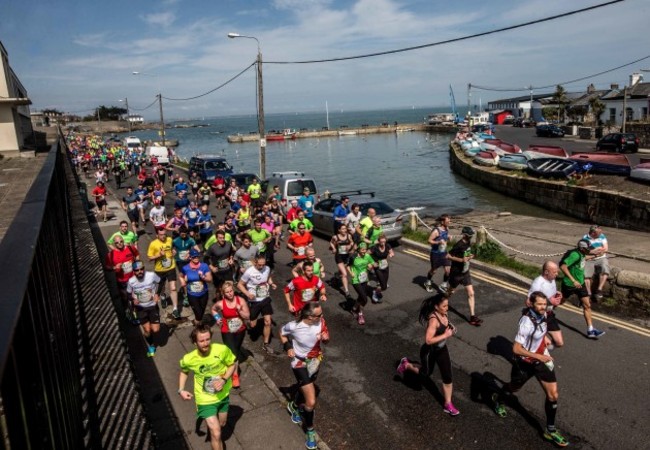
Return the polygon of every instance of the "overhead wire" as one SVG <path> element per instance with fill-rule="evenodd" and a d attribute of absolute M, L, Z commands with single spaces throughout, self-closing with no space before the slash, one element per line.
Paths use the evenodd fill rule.
<path fill-rule="evenodd" d="M 264 64 L 306 64 L 332 62 L 350 60 L 374 57 L 405 52 L 453 43 L 476 38 L 490 35 L 538 24 L 582 13 L 625 1 L 623 0 L 613 0 L 607 2 L 543 18 L 497 29 L 431 43 L 398 49 L 352 56 L 313 60 L 295 61 L 265 61 Z"/>
<path fill-rule="evenodd" d="M 258 63 L 255 61 L 240 72 L 225 82 L 211 90 L 199 95 L 191 97 L 185 98 L 175 98 L 161 97 L 166 100 L 173 101 L 185 101 L 192 100 L 206 96 L 222 88 L 236 79 L 242 75 L 252 67 Z"/>
<path fill-rule="evenodd" d="M 144 111 L 148 109 L 157 103 L 158 103 L 159 99 L 157 97 L 154 101 L 147 106 L 141 109 L 137 108 L 130 107 L 129 110 L 138 111 Z"/>

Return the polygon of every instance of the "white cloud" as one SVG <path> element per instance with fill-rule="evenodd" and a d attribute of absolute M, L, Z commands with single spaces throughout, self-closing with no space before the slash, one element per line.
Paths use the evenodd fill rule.
<path fill-rule="evenodd" d="M 160 25 L 164 27 L 167 27 L 173 24 L 176 19 L 175 13 L 167 12 L 162 12 L 160 13 L 154 13 L 145 15 L 141 17 L 143 21 L 150 25 Z"/>

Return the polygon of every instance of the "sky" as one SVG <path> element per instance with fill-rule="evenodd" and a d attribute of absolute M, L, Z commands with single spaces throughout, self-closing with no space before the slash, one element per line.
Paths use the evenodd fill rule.
<path fill-rule="evenodd" d="M 154 96 L 162 92 L 165 120 L 230 115 L 255 114 L 257 97 L 255 67 L 213 93 L 193 100 L 176 100 L 202 95 L 226 82 L 257 60 L 257 41 L 244 38 L 228 39 L 229 31 L 254 37 L 259 41 L 263 62 L 264 109 L 267 114 L 324 110 L 326 101 L 330 109 L 352 110 L 449 106 L 449 84 L 453 87 L 458 106 L 467 104 L 467 84 L 508 89 L 551 85 L 595 74 L 650 55 L 650 0 L 629 0 L 548 22 L 445 45 L 368 58 L 313 64 L 276 64 L 272 62 L 338 58 L 418 46 L 507 27 L 607 2 L 603 0 L 467 0 L 463 1 L 433 0 L 116 0 L 3 0 L 0 17 L 0 39 L 9 55 L 9 63 L 29 94 L 32 112 L 48 108 L 85 115 L 101 105 L 123 107 L 126 97 L 131 111 L 154 121 L 160 114 Z M 583 91 L 589 83 L 605 90 L 611 83 L 627 84 L 630 73 L 650 67 L 650 58 L 622 69 L 565 86 L 568 92 Z M 500 92 L 472 89 L 472 103 L 529 94 L 524 92 Z"/>

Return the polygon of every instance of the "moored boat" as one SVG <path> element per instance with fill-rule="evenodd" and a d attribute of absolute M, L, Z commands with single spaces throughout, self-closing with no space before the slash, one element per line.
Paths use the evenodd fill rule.
<path fill-rule="evenodd" d="M 296 138 L 296 134 L 295 130 L 288 129 L 284 129 L 281 133 L 270 133 L 265 136 L 266 140 L 269 141 L 277 141 L 292 140 Z"/>
<path fill-rule="evenodd" d="M 579 166 L 578 162 L 562 158 L 556 158 L 551 157 L 547 158 L 542 158 L 532 159 L 527 162 L 527 172 L 532 175 L 540 177 L 555 178 L 567 178 L 577 171 Z"/>
<path fill-rule="evenodd" d="M 481 165 L 488 166 L 492 166 L 492 167 L 497 165 L 499 160 L 499 155 L 494 151 L 479 151 L 473 158 L 474 163 Z"/>
<path fill-rule="evenodd" d="M 500 157 L 498 163 L 498 167 L 503 169 L 510 170 L 527 170 L 527 163 L 529 159 L 525 154 L 514 153 L 510 153 L 504 155 Z"/>
<path fill-rule="evenodd" d="M 565 158 L 569 156 L 568 152 L 563 148 L 559 146 L 550 146 L 534 145 L 530 145 L 527 151 L 534 152 L 556 157 L 561 157 Z"/>
<path fill-rule="evenodd" d="M 338 131 L 338 136 L 348 136 L 357 135 L 357 131 L 355 130 L 344 130 L 342 131 Z"/>
<path fill-rule="evenodd" d="M 631 171 L 630 163 L 627 157 L 623 154 L 611 153 L 603 153 L 598 152 L 594 153 L 581 153 L 572 155 L 569 159 L 581 163 L 588 163 L 592 166 L 589 172 L 600 174 L 629 176 Z"/>
<path fill-rule="evenodd" d="M 635 180 L 650 181 L 650 163 L 641 163 L 631 168 L 630 173 L 630 178 Z"/>

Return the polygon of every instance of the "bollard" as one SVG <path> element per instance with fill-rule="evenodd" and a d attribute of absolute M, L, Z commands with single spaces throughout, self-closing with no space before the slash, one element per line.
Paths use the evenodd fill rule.
<path fill-rule="evenodd" d="M 479 246 L 484 245 L 487 241 L 487 232 L 484 227 L 480 227 L 477 232 L 476 235 L 476 245 Z"/>
<path fill-rule="evenodd" d="M 417 231 L 418 226 L 417 221 L 417 216 L 416 212 L 412 210 L 410 214 L 410 225 L 411 231 Z"/>

